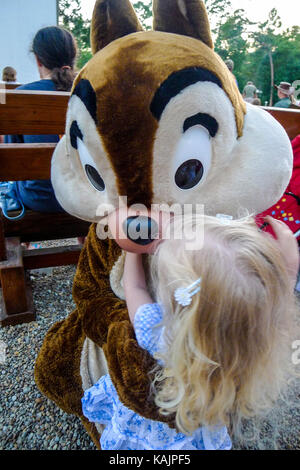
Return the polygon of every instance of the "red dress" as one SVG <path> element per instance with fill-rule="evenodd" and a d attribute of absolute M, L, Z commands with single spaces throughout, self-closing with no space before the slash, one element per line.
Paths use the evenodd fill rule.
<path fill-rule="evenodd" d="M 258 225 L 262 225 L 264 216 L 269 215 L 276 219 L 283 221 L 287 224 L 294 234 L 299 233 L 297 237 L 298 241 L 300 241 L 300 134 L 292 141 L 292 145 L 294 157 L 293 170 L 292 177 L 283 197 L 273 206 L 269 209 L 257 216 L 257 221 Z"/>

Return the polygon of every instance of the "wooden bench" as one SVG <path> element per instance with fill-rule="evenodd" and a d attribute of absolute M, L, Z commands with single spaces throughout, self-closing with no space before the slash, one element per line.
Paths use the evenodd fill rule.
<path fill-rule="evenodd" d="M 1 84 L 0 82 L 0 86 L 8 90 L 12 90 L 22 85 L 19 83 L 2 82 Z"/>
<path fill-rule="evenodd" d="M 65 239 L 86 236 L 90 223 L 81 220 L 64 213 L 41 213 L 27 210 L 23 219 L 12 221 L 5 218 L 0 209 L 0 278 L 2 290 L 2 304 L 0 308 L 0 324 L 3 326 L 32 321 L 36 317 L 32 299 L 32 294 L 27 270 L 73 264 L 77 263 L 81 249 L 81 245 L 59 246 L 60 247 L 27 250 L 22 247 L 21 242 L 28 242 Z M 5 90 L 5 97 L 0 98 L 0 135 L 15 134 L 33 135 L 38 134 L 50 134 L 59 135 L 64 134 L 66 110 L 69 97 L 69 93 L 14 90 Z M 0 144 L 0 181 L 12 181 L 50 179 L 51 158 L 56 144 Z"/>
<path fill-rule="evenodd" d="M 267 111 L 284 127 L 291 140 L 293 140 L 296 136 L 300 134 L 300 109 L 294 109 L 274 108 L 262 107 Z"/>

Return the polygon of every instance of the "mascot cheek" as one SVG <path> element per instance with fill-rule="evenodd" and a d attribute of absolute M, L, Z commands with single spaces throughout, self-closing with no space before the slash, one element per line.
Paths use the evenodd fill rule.
<path fill-rule="evenodd" d="M 73 216 L 92 222 L 96 222 L 98 217 L 98 207 L 104 202 L 103 197 L 98 190 L 94 189 L 88 181 L 81 164 L 76 168 L 72 165 L 71 158 L 75 158 L 69 149 L 65 135 L 58 144 L 52 157 L 51 170 L 51 180 L 54 190 L 56 198 L 64 209 Z"/>
<path fill-rule="evenodd" d="M 284 129 L 270 114 L 256 106 L 248 105 L 245 119 L 244 134 L 237 142 L 236 146 L 233 151 L 233 160 L 237 168 L 237 173 L 229 175 L 227 186 L 229 191 L 231 183 L 242 206 L 257 214 L 270 207 L 278 201 L 284 192 L 290 180 L 292 174 L 293 160 L 293 156 L 291 144 L 289 138 Z"/>

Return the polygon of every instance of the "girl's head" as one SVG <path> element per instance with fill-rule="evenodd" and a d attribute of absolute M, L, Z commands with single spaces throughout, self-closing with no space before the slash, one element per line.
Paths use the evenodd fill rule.
<path fill-rule="evenodd" d="M 270 407 L 284 384 L 291 360 L 291 354 L 293 316 L 296 310 L 290 279 L 280 250 L 275 239 L 259 231 L 254 221 L 250 219 L 231 222 L 227 225 L 213 216 L 195 219 L 184 220 L 184 236 L 182 240 L 166 240 L 159 247 L 153 258 L 152 270 L 158 299 L 164 307 L 166 331 L 170 332 L 168 352 L 164 358 L 165 369 L 157 374 L 155 383 L 159 383 L 155 400 L 163 413 L 176 412 L 177 425 L 183 432 L 191 432 L 201 425 L 213 425 L 234 423 L 238 426 L 242 417 L 248 417 Z M 187 287 L 201 277 L 201 291 L 195 294 L 190 305 L 186 307 L 179 305 L 174 298 L 174 291 L 180 287 Z M 187 249 L 195 224 L 204 224 L 204 242 L 194 242 L 193 249 Z"/>
<path fill-rule="evenodd" d="M 61 27 L 53 26 L 43 28 L 38 31 L 34 38 L 32 46 L 32 50 L 36 57 L 39 63 L 51 72 L 51 77 L 55 84 L 58 91 L 69 91 L 72 86 L 75 74 L 74 73 L 74 68 L 77 52 L 76 42 L 72 34 Z"/>
<path fill-rule="evenodd" d="M 6 82 L 15 82 L 16 80 L 17 73 L 15 69 L 12 67 L 8 66 L 4 68 L 2 74 L 2 80 Z"/>

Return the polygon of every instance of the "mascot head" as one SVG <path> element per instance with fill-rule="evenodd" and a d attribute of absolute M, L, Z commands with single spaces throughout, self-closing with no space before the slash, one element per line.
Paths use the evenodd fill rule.
<path fill-rule="evenodd" d="M 233 77 L 223 61 L 214 51 L 207 15 L 203 2 L 199 0 L 153 0 L 154 31 L 143 31 L 129 0 L 97 0 L 94 10 L 91 34 L 93 57 L 78 75 L 72 91 L 67 114 L 66 133 L 56 148 L 52 165 L 52 180 L 57 198 L 66 211 L 77 217 L 97 223 L 105 212 L 112 213 L 119 206 L 119 196 L 126 196 L 128 207 L 140 203 L 149 208 L 154 204 L 203 204 L 206 214 L 224 213 L 237 217 L 241 209 L 253 213 L 259 213 L 273 205 L 282 195 L 291 177 L 292 165 L 292 152 L 289 139 L 281 125 L 264 110 L 244 102 Z"/>

